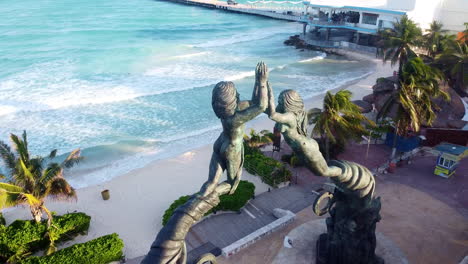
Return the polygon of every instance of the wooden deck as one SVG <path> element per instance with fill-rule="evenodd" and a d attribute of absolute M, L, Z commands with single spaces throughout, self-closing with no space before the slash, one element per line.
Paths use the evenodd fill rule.
<path fill-rule="evenodd" d="M 228 5 L 226 1 L 208 0 L 161 0 L 165 1 L 183 4 L 203 7 L 207 8 L 224 10 L 230 12 L 240 13 L 265 17 L 281 20 L 296 22 L 301 22 L 302 17 L 296 13 L 291 14 L 287 14 L 290 10 L 292 13 L 292 10 L 283 9 L 279 10 L 271 8 L 258 7 L 251 5 L 240 4 L 232 5 Z"/>

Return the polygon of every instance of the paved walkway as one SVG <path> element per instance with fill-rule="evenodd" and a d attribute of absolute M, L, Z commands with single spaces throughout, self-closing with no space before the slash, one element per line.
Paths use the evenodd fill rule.
<path fill-rule="evenodd" d="M 377 224 L 377 230 L 391 239 L 406 255 L 411 264 L 422 264 L 459 263 L 468 253 L 468 158 L 463 160 L 458 168 L 456 175 L 449 179 L 442 178 L 433 174 L 436 157 L 432 156 L 416 156 L 411 164 L 406 164 L 397 168 L 395 173 L 376 176 L 377 184 L 376 194 L 381 197 L 382 201 L 381 221 Z M 254 263 L 261 264 L 270 264 L 283 246 L 283 240 L 288 231 L 305 222 L 319 218 L 313 214 L 311 210 L 308 208 L 297 214 L 297 220 L 283 230 L 273 233 L 229 258 L 217 258 L 220 264 Z M 372 169 L 372 160 L 386 157 L 370 155 L 371 159 L 365 160 L 365 147 L 358 147 L 347 151 L 343 154 L 344 158 L 365 164 Z M 385 148 L 385 146 L 373 146 L 377 148 Z M 357 151 L 361 148 L 361 152 Z"/>
<path fill-rule="evenodd" d="M 298 185 L 292 185 L 277 189 L 272 189 L 271 192 L 265 192 L 253 199 L 242 209 L 240 213 L 231 213 L 231 212 L 213 215 L 193 226 L 186 238 L 187 248 L 189 253 L 188 260 L 194 260 L 202 254 L 209 252 L 216 252 L 220 253 L 220 249 L 227 246 L 277 219 L 273 214 L 273 209 L 278 208 L 289 210 L 296 213 L 311 205 L 317 196 L 312 193 L 311 189 Z M 143 257 L 129 260 L 126 263 L 140 263 Z"/>

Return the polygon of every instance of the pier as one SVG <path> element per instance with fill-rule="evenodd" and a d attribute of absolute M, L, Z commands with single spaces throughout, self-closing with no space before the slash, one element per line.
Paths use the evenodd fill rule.
<path fill-rule="evenodd" d="M 294 22 L 301 22 L 302 13 L 298 12 L 299 8 L 292 8 L 284 7 L 276 8 L 260 7 L 252 5 L 242 4 L 229 4 L 225 1 L 209 0 L 162 0 L 165 1 L 183 4 L 203 7 L 213 9 L 217 9 L 224 10 L 230 12 L 240 13 L 254 15 L 276 19 L 280 20 L 284 20 Z"/>

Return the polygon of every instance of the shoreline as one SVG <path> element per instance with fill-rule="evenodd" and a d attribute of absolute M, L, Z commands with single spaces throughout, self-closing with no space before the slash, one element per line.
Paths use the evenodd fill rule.
<path fill-rule="evenodd" d="M 197 192 L 208 176 L 208 167 L 212 152 L 212 144 L 208 144 L 173 157 L 156 160 L 151 162 L 142 168 L 138 168 L 100 184 L 77 189 L 77 201 L 67 202 L 60 202 L 48 199 L 46 203 L 49 209 L 60 214 L 76 211 L 84 212 L 92 217 L 89 231 L 86 236 L 80 236 L 71 241 L 60 246 L 60 248 L 90 240 L 97 237 L 115 232 L 122 238 L 125 244 L 124 252 L 127 258 L 134 258 L 146 254 L 161 226 L 162 215 L 172 202 L 180 196 Z M 359 99 L 368 94 L 372 93 L 372 86 L 377 78 L 390 76 L 393 71 L 389 64 L 383 65 L 381 61 L 371 56 L 353 52 L 345 51 L 345 56 L 352 59 L 370 61 L 374 63 L 374 71 L 363 77 L 348 82 L 328 91 L 334 92 L 346 88 L 353 93 L 353 100 Z M 252 128 L 258 131 L 265 129 L 272 130 L 275 123 L 263 115 L 246 125 L 246 133 Z M 30 219 L 29 210 L 25 207 L 19 207 L 3 212 L 8 224 L 14 219 Z M 242 179 L 253 182 L 256 186 L 256 195 L 266 191 L 269 187 L 261 182 L 260 178 L 249 174 L 244 169 Z M 303 100 L 307 110 L 314 107 L 321 108 L 323 99 L 327 91 Z M 106 201 L 102 200 L 100 192 L 106 189 L 110 190 L 110 199 Z"/>

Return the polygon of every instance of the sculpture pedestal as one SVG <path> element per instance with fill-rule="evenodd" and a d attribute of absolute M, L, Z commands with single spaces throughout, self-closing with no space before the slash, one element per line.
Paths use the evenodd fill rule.
<path fill-rule="evenodd" d="M 329 216 L 326 220 L 327 232 L 321 236 L 317 243 L 317 249 L 318 251 L 316 263 L 321 264 L 384 264 L 383 260 L 375 254 L 376 244 L 376 224 L 381 220 L 380 213 L 381 205 L 380 198 L 371 199 L 358 197 L 354 194 L 348 195 L 339 191 L 335 191 L 333 199 L 334 205 L 330 211 Z"/>
<path fill-rule="evenodd" d="M 317 253 L 316 246 L 317 241 L 320 235 L 327 232 L 325 221 L 325 219 L 318 219 L 303 224 L 290 231 L 287 237 L 292 240 L 292 248 L 287 248 L 283 247 L 276 256 L 273 262 L 275 264 L 307 264 L 316 263 L 316 257 Z M 382 258 L 387 263 L 409 264 L 403 252 L 389 239 L 384 235 L 382 233 L 376 232 L 377 243 L 376 254 Z"/>

